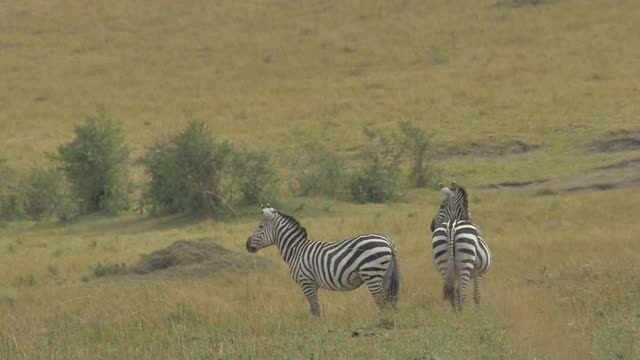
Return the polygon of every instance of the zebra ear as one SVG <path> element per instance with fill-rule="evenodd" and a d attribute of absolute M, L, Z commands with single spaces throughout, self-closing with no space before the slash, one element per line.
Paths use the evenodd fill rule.
<path fill-rule="evenodd" d="M 449 188 L 448 187 L 445 187 L 441 188 L 441 191 L 448 197 L 453 195 L 453 191 Z"/>

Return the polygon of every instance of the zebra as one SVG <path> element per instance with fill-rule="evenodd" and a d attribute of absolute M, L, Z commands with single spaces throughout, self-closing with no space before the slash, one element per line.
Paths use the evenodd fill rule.
<path fill-rule="evenodd" d="M 317 292 L 321 288 L 337 291 L 347 291 L 354 290 L 365 283 L 379 310 L 389 303 L 395 311 L 397 305 L 400 277 L 397 253 L 394 245 L 387 237 L 377 234 L 365 234 L 337 242 L 322 242 L 309 239 L 305 228 L 293 217 L 279 212 L 269 206 L 262 208 L 265 218 L 246 242 L 246 248 L 249 253 L 254 253 L 263 248 L 275 244 L 288 265 L 290 274 L 303 291 L 309 303 L 311 315 L 320 316 L 320 306 Z"/>
<path fill-rule="evenodd" d="M 438 226 L 450 220 L 467 220 L 471 221 L 471 214 L 468 208 L 467 191 L 462 187 L 458 185 L 453 180 L 450 187 L 444 187 L 441 182 L 439 185 L 440 189 L 446 195 L 445 199 L 441 202 L 439 211 L 432 220 L 430 227 L 432 234 Z"/>
<path fill-rule="evenodd" d="M 463 220 L 450 220 L 443 223 L 434 230 L 432 238 L 433 263 L 444 279 L 443 298 L 451 303 L 455 310 L 460 310 L 466 299 L 466 288 L 469 278 L 473 278 L 474 290 L 473 298 L 477 310 L 480 306 L 480 282 L 483 275 L 488 272 L 491 264 L 491 253 L 486 243 L 480 235 L 479 229 L 471 221 Z"/>

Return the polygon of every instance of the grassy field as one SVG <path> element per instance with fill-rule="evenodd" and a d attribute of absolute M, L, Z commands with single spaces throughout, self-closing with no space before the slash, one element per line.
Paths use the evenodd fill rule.
<path fill-rule="evenodd" d="M 136 158 L 154 141 L 183 126 L 190 116 L 207 121 L 219 138 L 274 152 L 280 173 L 287 174 L 287 159 L 307 142 L 317 142 L 348 157 L 363 145 L 362 126 L 387 131 L 406 119 L 435 135 L 438 167 L 469 189 L 474 220 L 481 226 L 496 260 L 484 283 L 482 311 L 454 314 L 440 299 L 441 281 L 432 266 L 428 227 L 442 195 L 431 189 L 409 191 L 404 202 L 385 205 L 355 205 L 327 198 L 282 198 L 281 210 L 297 217 L 315 239 L 334 240 L 372 230 L 389 235 L 397 245 L 403 273 L 398 313 L 377 313 L 365 288 L 351 293 L 320 292 L 323 318 L 311 319 L 305 300 L 273 248 L 254 256 L 272 261 L 273 268 L 243 272 L 211 269 L 189 273 L 94 278 L 92 269 L 98 262 L 134 264 L 144 255 L 179 240 L 207 238 L 231 250 L 244 253 L 244 242 L 260 221 L 260 211 L 223 222 L 207 218 L 159 218 L 132 214 L 119 217 L 88 216 L 67 224 L 11 223 L 0 228 L 0 358 L 128 358 L 463 359 L 631 359 L 640 358 L 640 264 L 638 167 L 612 168 L 606 181 L 624 176 L 624 187 L 606 191 L 569 191 L 567 187 L 597 181 L 590 169 L 640 158 L 639 150 L 594 151 L 593 142 L 639 135 L 640 131 L 639 3 L 632 1 L 543 0 L 537 5 L 514 6 L 527 1 L 489 0 L 475 1 L 181 1 L 99 2 L 88 6 L 75 1 L 29 1 L 4 3 L 0 8 L 0 145 L 8 165 L 21 171 L 46 162 L 45 154 L 71 139 L 73 124 L 101 110 L 122 126 Z M 490 190 L 481 185 L 560 178 L 537 187 Z M 509 151 L 513 142 L 527 143 L 531 151 Z M 144 173 L 132 164 L 138 185 Z"/>

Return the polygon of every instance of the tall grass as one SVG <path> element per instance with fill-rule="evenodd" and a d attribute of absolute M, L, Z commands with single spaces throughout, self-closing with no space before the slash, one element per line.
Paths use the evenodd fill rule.
<path fill-rule="evenodd" d="M 10 265 L 0 277 L 0 283 L 7 284 L 23 274 L 34 274 L 34 286 L 4 286 L 0 299 L 3 341 L 0 350 L 6 357 L 30 358 L 39 356 L 71 358 L 111 357 L 234 358 L 288 357 L 293 358 L 429 358 L 543 358 L 636 357 L 639 349 L 633 340 L 640 334 L 638 318 L 640 268 L 636 266 L 640 249 L 630 226 L 639 201 L 621 190 L 590 194 L 536 197 L 525 193 L 475 192 L 481 201 L 472 201 L 474 215 L 493 251 L 496 263 L 482 284 L 482 310 L 476 314 L 470 306 L 457 316 L 440 300 L 441 280 L 431 264 L 425 205 L 434 205 L 440 194 L 428 192 L 409 204 L 360 206 L 340 204 L 324 215 L 311 208 L 300 211 L 298 217 L 314 239 L 333 240 L 368 231 L 384 232 L 396 243 L 401 260 L 402 282 L 398 313 L 378 313 L 366 289 L 346 293 L 320 292 L 323 315 L 319 320 L 309 316 L 305 297 L 295 285 L 275 248 L 261 254 L 275 263 L 273 270 L 242 273 L 225 271 L 176 278 L 168 276 L 95 278 L 83 283 L 80 278 L 92 275 L 92 265 L 100 261 L 133 263 L 141 253 L 147 253 L 180 238 L 212 236 L 216 242 L 238 252 L 243 251 L 244 238 L 257 224 L 260 216 L 245 218 L 233 224 L 201 222 L 187 226 L 176 223 L 164 229 L 159 229 L 166 220 L 138 218 L 95 221 L 70 227 L 55 227 L 31 231 L 5 230 L 0 240 L 3 244 L 12 243 L 16 251 L 0 253 L 0 262 Z M 52 254 L 57 246 L 67 249 L 60 255 Z M 47 268 L 52 265 L 58 270 L 55 276 Z M 525 199 L 528 206 L 512 206 Z"/>

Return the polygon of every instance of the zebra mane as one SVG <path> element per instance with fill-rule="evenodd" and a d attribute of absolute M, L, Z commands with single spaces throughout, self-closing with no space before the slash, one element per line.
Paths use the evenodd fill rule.
<path fill-rule="evenodd" d="M 455 186 L 457 187 L 456 189 L 458 192 L 459 190 L 462 195 L 463 201 L 463 205 L 466 211 L 467 210 L 468 212 L 468 194 L 464 188 L 464 187 L 457 185 Z"/>
<path fill-rule="evenodd" d="M 279 212 L 277 212 L 279 216 L 283 218 L 294 226 L 298 227 L 304 234 L 305 238 L 308 238 L 306 228 L 301 225 L 297 219 L 296 219 L 292 216 Z"/>

